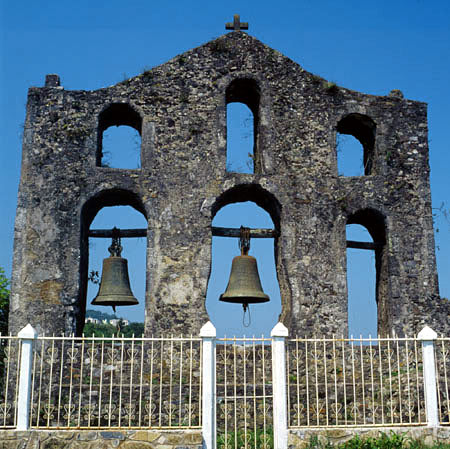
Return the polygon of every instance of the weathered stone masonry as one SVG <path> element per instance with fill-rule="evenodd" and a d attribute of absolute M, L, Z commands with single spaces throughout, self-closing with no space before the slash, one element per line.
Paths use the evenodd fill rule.
<path fill-rule="evenodd" d="M 228 203 L 251 200 L 269 212 L 279 233 L 276 245 L 276 264 L 282 299 L 281 319 L 293 335 L 347 333 L 346 241 L 345 226 L 349 223 L 364 224 L 379 245 L 376 251 L 378 317 L 380 333 L 412 334 L 427 324 L 439 332 L 449 332 L 449 302 L 439 299 L 430 198 L 426 104 L 404 99 L 397 90 L 384 97 L 368 95 L 339 87 L 303 70 L 299 65 L 245 33 L 236 31 L 181 55 L 160 66 L 111 87 L 90 91 L 69 91 L 60 86 L 58 76 L 48 76 L 45 87 L 29 89 L 23 148 L 22 169 L 15 230 L 10 329 L 14 333 L 29 322 L 40 332 L 82 332 L 86 299 L 89 227 L 96 213 L 106 205 L 131 205 L 145 216 L 148 222 L 147 255 L 146 332 L 195 334 L 207 319 L 205 302 L 211 255 L 211 221 L 218 210 Z M 255 115 L 255 175 L 226 172 L 226 104 L 235 101 L 246 103 Z M 141 132 L 141 169 L 127 170 L 101 167 L 101 135 L 110 125 L 129 125 Z M 338 177 L 336 157 L 336 132 L 352 134 L 364 145 L 366 176 Z"/>

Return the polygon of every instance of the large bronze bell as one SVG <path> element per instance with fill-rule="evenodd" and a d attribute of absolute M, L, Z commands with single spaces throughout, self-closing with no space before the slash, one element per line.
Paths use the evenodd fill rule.
<path fill-rule="evenodd" d="M 257 267 L 257 263 L 255 258 L 247 254 L 250 246 L 249 229 L 241 227 L 241 237 L 240 241 L 241 255 L 234 257 L 232 264 L 229 282 L 225 292 L 220 296 L 219 300 L 225 302 L 238 303 L 243 305 L 244 311 L 247 309 L 248 304 L 268 302 L 270 299 L 268 295 L 263 292 Z"/>
<path fill-rule="evenodd" d="M 131 290 L 128 272 L 128 265 L 127 260 L 121 257 L 122 248 L 120 244 L 120 237 L 113 236 L 113 241 L 111 245 L 108 249 L 111 256 L 103 260 L 103 266 L 101 280 L 99 290 L 97 295 L 90 304 L 94 305 L 111 306 L 115 312 L 115 306 L 137 305 L 138 301 L 134 296 Z"/>

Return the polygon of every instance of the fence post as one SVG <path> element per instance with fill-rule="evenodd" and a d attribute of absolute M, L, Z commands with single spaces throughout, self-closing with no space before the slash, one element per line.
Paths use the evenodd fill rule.
<path fill-rule="evenodd" d="M 288 436 L 287 421 L 287 405 L 286 382 L 286 367 L 285 344 L 285 339 L 288 335 L 288 329 L 279 321 L 271 331 L 272 343 L 272 371 L 273 393 L 274 449 L 287 449 Z"/>
<path fill-rule="evenodd" d="M 29 324 L 18 333 L 18 336 L 21 340 L 21 355 L 19 373 L 18 400 L 17 405 L 17 430 L 27 430 L 29 426 L 31 391 L 32 357 L 33 342 L 37 337 L 37 331 Z"/>
<path fill-rule="evenodd" d="M 203 449 L 216 449 L 216 327 L 209 321 L 200 329 L 200 336 L 202 339 L 202 424 Z"/>
<path fill-rule="evenodd" d="M 436 427 L 439 425 L 436 380 L 435 360 L 434 349 L 434 341 L 437 337 L 437 333 L 427 326 L 425 326 L 418 334 L 417 338 L 422 341 L 423 374 L 424 378 L 425 401 L 427 422 L 428 427 Z"/>

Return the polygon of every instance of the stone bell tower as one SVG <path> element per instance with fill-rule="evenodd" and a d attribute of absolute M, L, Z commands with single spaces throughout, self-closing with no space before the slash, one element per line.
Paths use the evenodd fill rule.
<path fill-rule="evenodd" d="M 438 331 L 449 331 L 449 303 L 439 297 L 435 256 L 429 178 L 426 104 L 405 99 L 397 90 L 386 96 L 367 95 L 334 85 L 302 69 L 298 64 L 241 31 L 240 21 L 230 33 L 176 57 L 164 64 L 108 88 L 91 91 L 64 90 L 57 75 L 48 75 L 44 86 L 29 89 L 23 146 L 22 167 L 15 230 L 10 329 L 13 334 L 29 321 L 40 333 L 81 332 L 84 324 L 88 270 L 88 241 L 94 216 L 104 206 L 131 205 L 147 220 L 146 312 L 145 325 L 147 333 L 195 334 L 208 318 L 204 304 L 211 262 L 212 220 L 221 207 L 234 202 L 253 201 L 269 213 L 275 225 L 275 260 L 282 301 L 281 319 L 293 335 L 347 333 L 346 247 L 359 244 L 346 241 L 345 226 L 356 222 L 367 228 L 374 241 L 365 245 L 375 252 L 379 333 L 413 334 L 426 323 Z M 254 115 L 254 174 L 227 172 L 226 109 L 229 102 L 244 102 Z M 111 125 L 129 125 L 139 132 L 142 139 L 139 169 L 127 170 L 102 166 L 102 134 Z M 353 135 L 364 147 L 364 176 L 342 177 L 337 173 L 336 132 Z"/>

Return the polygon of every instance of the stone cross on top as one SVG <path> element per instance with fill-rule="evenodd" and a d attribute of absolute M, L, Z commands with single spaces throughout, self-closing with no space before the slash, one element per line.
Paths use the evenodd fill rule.
<path fill-rule="evenodd" d="M 229 22 L 226 23 L 226 30 L 232 30 L 236 31 L 243 30 L 248 30 L 248 22 L 240 22 L 240 15 L 236 14 L 235 13 L 233 23 Z"/>

